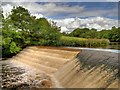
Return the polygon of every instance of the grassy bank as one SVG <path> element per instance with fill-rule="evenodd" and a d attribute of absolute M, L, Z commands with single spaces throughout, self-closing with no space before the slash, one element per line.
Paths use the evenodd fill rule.
<path fill-rule="evenodd" d="M 109 43 L 110 43 L 108 39 L 89 39 L 74 37 L 62 36 L 60 42 L 61 40 L 61 45 L 64 46 L 79 46 L 92 47 L 97 47 L 109 45 Z"/>

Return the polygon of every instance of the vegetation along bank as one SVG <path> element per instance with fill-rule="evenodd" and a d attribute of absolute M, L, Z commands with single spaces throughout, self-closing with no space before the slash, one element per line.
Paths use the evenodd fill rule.
<path fill-rule="evenodd" d="M 35 16 L 31 16 L 29 11 L 26 9 L 20 6 L 18 7 L 14 7 L 12 10 L 10 15 L 6 18 L 4 18 L 3 13 L 1 18 L 3 23 L 2 24 L 2 58 L 10 57 L 17 54 L 19 52 L 24 48 L 27 46 L 81 46 L 96 47 L 107 45 L 109 44 L 109 41 L 118 41 L 119 43 L 120 39 L 118 33 L 116 33 L 120 31 L 119 28 L 113 27 L 112 30 L 103 30 L 98 32 L 94 29 L 89 30 L 89 29 L 86 28 L 82 29 L 76 29 L 72 32 L 69 34 L 68 34 L 64 32 L 62 33 L 60 32 L 61 28 L 57 26 L 55 22 L 49 23 L 46 18 L 42 18 L 36 19 L 36 17 Z"/>

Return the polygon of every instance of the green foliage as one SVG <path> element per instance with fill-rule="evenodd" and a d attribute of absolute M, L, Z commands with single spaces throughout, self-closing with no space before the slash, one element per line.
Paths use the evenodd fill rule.
<path fill-rule="evenodd" d="M 14 7 L 11 12 L 13 14 L 9 15 L 8 19 L 10 19 L 12 23 L 12 25 L 16 26 L 20 29 L 24 30 L 25 31 L 29 30 L 30 25 L 32 25 L 32 23 L 33 23 L 35 18 L 30 16 L 30 14 L 28 10 L 20 6 L 18 7 Z"/>
<path fill-rule="evenodd" d="M 94 28 L 90 29 L 84 28 L 82 29 L 78 28 L 74 30 L 74 31 L 69 34 L 69 36 L 78 37 L 85 38 L 89 39 L 87 38 L 91 38 L 94 39 L 92 38 L 103 39 L 108 39 L 112 42 L 120 42 L 120 34 L 119 36 L 120 31 L 120 27 L 118 28 L 114 27 L 113 26 L 111 30 L 104 30 L 98 31 L 95 29 Z"/>
<path fill-rule="evenodd" d="M 79 46 L 92 47 L 99 47 L 105 45 L 109 45 L 109 40 L 105 39 L 88 39 L 82 38 L 72 37 L 62 36 L 61 39 L 61 45 L 64 46 Z"/>
<path fill-rule="evenodd" d="M 35 17 L 31 16 L 28 10 L 20 6 L 18 7 L 14 7 L 11 12 L 11 14 L 7 17 L 9 18 L 4 19 L 2 30 L 2 53 L 3 57 L 11 57 L 11 56 L 16 54 L 25 47 L 31 45 L 51 46 L 57 46 L 61 36 L 60 29 L 60 28 L 56 26 L 56 23 L 52 22 L 52 24 L 51 24 L 44 18 L 35 19 Z"/>
<path fill-rule="evenodd" d="M 15 42 L 11 42 L 10 45 L 10 52 L 13 53 L 18 53 L 21 49 L 21 48 L 17 46 Z"/>
<path fill-rule="evenodd" d="M 18 28 L 13 29 L 13 31 L 11 28 L 7 28 L 9 29 L 3 27 L 2 30 L 2 53 L 3 57 L 4 57 L 8 56 L 8 58 L 10 54 L 11 56 L 12 52 L 14 54 L 20 51 L 21 49 L 21 47 L 20 46 L 22 45 L 22 39 L 21 41 L 22 36 L 20 32 L 16 32 L 16 31 Z M 21 43 L 19 43 L 20 41 Z"/>
<path fill-rule="evenodd" d="M 119 42 L 120 40 L 120 35 L 119 37 L 120 29 L 120 28 L 116 28 L 114 27 L 110 30 L 106 30 L 98 31 L 95 29 L 81 28 L 83 29 L 78 28 L 69 34 L 65 33 L 60 33 L 61 28 L 57 26 L 55 22 L 49 23 L 46 18 L 43 18 L 35 19 L 35 17 L 30 15 L 29 11 L 26 9 L 20 6 L 18 7 L 14 7 L 11 12 L 11 14 L 7 17 L 9 18 L 4 19 L 3 14 L 2 17 L 1 15 L 3 24 L 2 31 L 2 36 L 1 36 L 2 40 L 1 44 L 2 42 L 2 53 L 3 57 L 10 57 L 16 54 L 21 50 L 27 46 L 33 45 L 46 46 L 82 46 L 93 47 L 105 45 L 109 45 L 109 40 L 112 41 L 116 41 Z M 71 36 L 75 36 L 73 37 L 66 37 L 61 35 Z M 79 37 L 81 38 L 76 38 Z M 108 40 L 106 39 L 110 39 Z M 1 34 L 1 31 L 0 33 Z M 98 39 L 95 39 L 96 38 Z"/>
<path fill-rule="evenodd" d="M 64 36 L 69 36 L 69 33 L 64 32 L 60 33 Z"/>
<path fill-rule="evenodd" d="M 110 41 L 109 43 L 109 40 L 103 39 L 100 40 L 101 43 L 99 44 L 104 45 L 109 45 Z"/>
<path fill-rule="evenodd" d="M 40 39 L 41 40 L 37 43 L 41 46 L 49 46 L 50 42 L 50 40 Z"/>
<path fill-rule="evenodd" d="M 84 35 L 82 35 L 90 30 L 87 28 L 79 28 L 75 29 L 72 33 L 71 31 L 70 36 L 77 37 L 84 37 Z"/>

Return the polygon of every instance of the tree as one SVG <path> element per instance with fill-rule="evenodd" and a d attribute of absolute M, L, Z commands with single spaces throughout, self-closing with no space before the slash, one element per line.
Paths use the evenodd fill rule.
<path fill-rule="evenodd" d="M 22 34 L 20 32 L 16 32 L 17 29 L 18 31 L 17 26 L 16 28 L 11 30 L 11 28 L 7 28 L 6 30 L 6 28 L 2 28 L 2 57 L 9 57 L 19 52 L 21 49 L 22 41 L 21 43 Z"/>
<path fill-rule="evenodd" d="M 84 37 L 84 34 L 90 30 L 87 28 L 78 28 L 76 29 L 72 32 L 71 31 L 70 36 L 79 37 Z"/>
<path fill-rule="evenodd" d="M 56 23 L 52 22 L 53 23 L 49 23 L 46 18 L 43 18 L 35 19 L 35 17 L 31 16 L 27 9 L 24 8 L 20 6 L 18 7 L 14 7 L 12 10 L 10 15 L 4 20 L 2 30 L 3 34 L 2 35 L 2 47 L 3 53 L 2 51 L 3 57 L 9 57 L 16 54 L 17 53 L 25 47 L 29 45 L 40 45 L 55 46 L 59 45 L 59 41 L 61 36 L 60 29 L 60 27 L 57 27 Z"/>
<path fill-rule="evenodd" d="M 12 24 L 20 29 L 25 30 L 23 31 L 27 31 L 31 28 L 28 27 L 33 24 L 32 23 L 34 22 L 35 17 L 30 16 L 30 14 L 28 10 L 20 6 L 18 7 L 14 7 L 11 12 L 11 16 L 10 14 L 8 18 L 11 20 Z"/>
<path fill-rule="evenodd" d="M 55 22 L 53 22 L 50 24 L 45 18 L 41 18 L 36 20 L 38 21 L 36 22 L 40 22 L 39 23 L 37 26 L 37 27 L 39 30 L 40 37 L 45 40 L 47 40 L 47 45 L 51 45 L 52 46 L 53 45 L 54 46 L 55 44 L 56 46 L 59 41 L 61 36 L 60 31 L 60 27 L 57 27 Z M 37 29 L 37 31 L 38 31 L 38 30 Z"/>
<path fill-rule="evenodd" d="M 110 40 L 116 42 L 120 42 L 120 34 L 119 36 L 120 32 L 120 26 L 119 28 L 113 27 L 112 26 L 111 35 L 110 34 L 111 38 Z"/>
<path fill-rule="evenodd" d="M 20 6 L 18 7 L 17 7 L 11 10 L 13 11 L 11 11 L 12 13 L 4 20 L 2 30 L 2 53 L 3 57 L 8 57 L 13 55 L 17 53 L 25 47 L 30 44 L 30 27 L 29 27 L 30 25 L 28 24 L 32 24 L 31 18 L 29 13 L 28 10 L 25 9 Z"/>

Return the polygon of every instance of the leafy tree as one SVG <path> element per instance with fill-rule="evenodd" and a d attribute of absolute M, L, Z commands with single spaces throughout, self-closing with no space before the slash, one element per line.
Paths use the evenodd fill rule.
<path fill-rule="evenodd" d="M 25 9 L 20 6 L 18 7 L 15 8 L 15 6 L 13 10 L 12 8 L 11 14 L 5 19 L 4 20 L 2 30 L 2 53 L 3 57 L 9 57 L 16 54 L 17 53 L 23 48 L 30 44 L 30 30 L 29 28 L 31 27 L 29 27 L 32 21 L 32 17 L 30 17 L 30 15 L 28 11 L 28 10 Z"/>
<path fill-rule="evenodd" d="M 90 30 L 87 28 L 79 28 L 75 29 L 72 33 L 71 31 L 70 36 L 79 37 L 84 37 L 84 35 L 82 35 Z"/>
<path fill-rule="evenodd" d="M 61 38 L 60 28 L 56 26 L 56 22 L 55 24 L 53 21 L 51 25 L 47 20 L 48 19 L 43 18 L 35 19 L 35 17 L 31 16 L 28 10 L 20 6 L 18 7 L 14 7 L 12 10 L 10 15 L 4 20 L 2 30 L 3 34 L 2 35 L 2 51 L 3 57 L 9 57 L 14 55 L 24 48 L 25 47 L 29 45 L 38 45 L 57 46 L 59 44 L 60 36 Z"/>
<path fill-rule="evenodd" d="M 93 38 L 104 39 L 108 39 L 112 42 L 120 42 L 120 34 L 119 36 L 120 31 L 120 27 L 118 28 L 117 29 L 114 25 L 114 27 L 111 28 L 113 29 L 108 30 L 104 30 L 106 29 L 99 31 L 97 31 L 97 30 L 93 28 L 89 30 L 89 29 L 86 28 L 82 29 L 78 28 L 74 30 L 74 31 L 69 34 L 71 36 L 85 38 Z"/>
<path fill-rule="evenodd" d="M 51 25 L 45 18 L 42 18 L 38 19 L 39 24 L 38 27 L 40 35 L 41 38 L 48 41 L 49 43 L 50 44 L 46 43 L 49 45 L 53 45 L 54 46 L 55 44 L 56 46 L 59 41 L 61 36 L 60 31 L 60 27 L 58 27 L 57 28 L 56 23 L 52 22 Z"/>
<path fill-rule="evenodd" d="M 112 27 L 111 34 L 110 36 L 112 37 L 110 39 L 111 41 L 120 42 L 120 34 L 119 36 L 120 32 L 120 27 L 118 28 Z"/>
<path fill-rule="evenodd" d="M 65 32 L 62 32 L 62 35 L 65 36 L 69 36 L 69 34 Z"/>
<path fill-rule="evenodd" d="M 90 33 L 90 38 L 96 38 L 97 36 L 97 30 L 93 28 L 89 31 Z"/>
<path fill-rule="evenodd" d="M 34 21 L 35 17 L 30 16 L 30 15 L 29 11 L 21 6 L 17 7 L 14 7 L 11 12 L 13 14 L 9 15 L 8 19 L 9 18 L 14 26 L 16 26 L 20 29 L 21 29 L 25 31 L 29 31 L 30 30 L 29 26 L 30 28 L 30 24 L 31 26 Z"/>
<path fill-rule="evenodd" d="M 21 50 L 21 46 L 22 44 L 18 42 L 21 41 L 22 35 L 20 32 L 16 32 L 17 28 L 11 30 L 11 28 L 8 29 L 2 28 L 2 53 L 3 57 L 7 57 L 5 56 L 9 57 L 10 57 L 10 56 L 15 54 Z"/>

